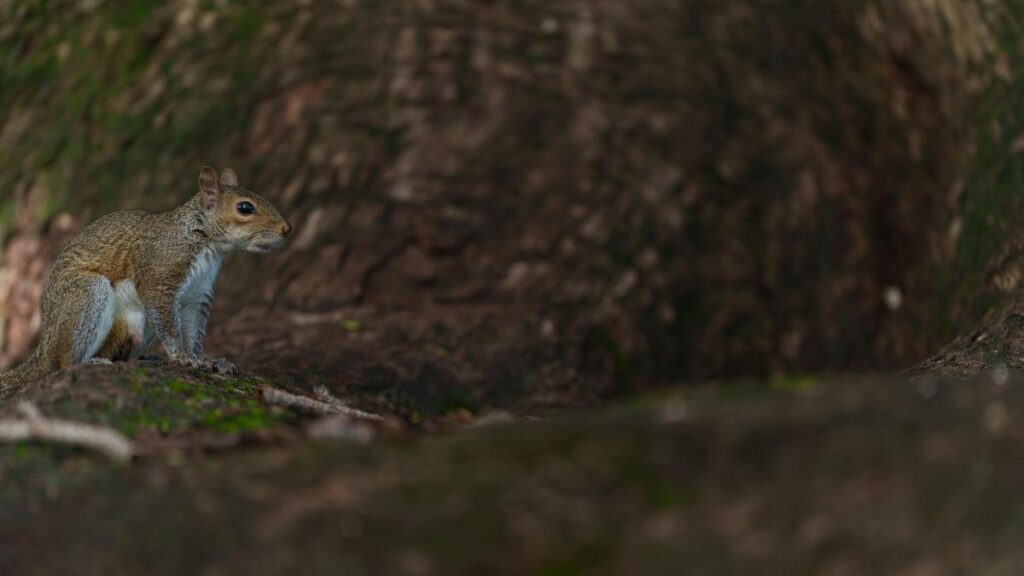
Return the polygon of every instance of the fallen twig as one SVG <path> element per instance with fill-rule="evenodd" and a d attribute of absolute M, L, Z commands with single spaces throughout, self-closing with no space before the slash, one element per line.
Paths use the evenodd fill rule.
<path fill-rule="evenodd" d="M 102 453 L 114 460 L 124 462 L 130 460 L 135 451 L 133 443 L 114 429 L 77 422 L 44 418 L 34 404 L 23 402 L 17 406 L 22 419 L 0 420 L 0 442 L 19 442 L 33 440 L 82 446 Z"/>
<path fill-rule="evenodd" d="M 315 415 L 342 415 L 354 418 L 377 421 L 384 419 L 380 416 L 348 407 L 332 396 L 327 391 L 326 395 L 317 392 L 318 396 L 326 399 L 316 399 L 291 393 L 269 386 L 263 386 L 261 395 L 265 403 L 291 408 Z"/>
<path fill-rule="evenodd" d="M 268 386 L 264 386 L 261 391 L 261 396 L 264 402 L 270 404 L 288 408 L 293 408 L 300 411 L 312 414 L 321 415 L 337 414 L 338 412 L 335 407 L 327 403 L 311 398 L 294 394 Z"/>
<path fill-rule="evenodd" d="M 319 400 L 333 406 L 342 414 L 355 418 L 374 421 L 383 421 L 384 418 L 376 414 L 363 411 L 350 407 L 334 396 L 330 392 L 325 386 L 320 385 L 315 387 L 314 392 Z"/>

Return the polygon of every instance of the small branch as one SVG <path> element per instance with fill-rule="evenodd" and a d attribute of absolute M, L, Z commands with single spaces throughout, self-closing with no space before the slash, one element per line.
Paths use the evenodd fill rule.
<path fill-rule="evenodd" d="M 269 404 L 290 408 L 324 417 L 307 426 L 306 431 L 310 437 L 318 439 L 342 439 L 360 442 L 367 442 L 373 439 L 375 432 L 370 425 L 354 421 L 357 419 L 381 421 L 383 417 L 347 407 L 322 386 L 316 388 L 317 399 L 294 394 L 265 385 L 261 391 L 262 400 Z"/>
<path fill-rule="evenodd" d="M 264 402 L 269 404 L 288 408 L 292 408 L 303 412 L 318 415 L 327 415 L 338 414 L 337 408 L 327 403 L 314 399 L 294 394 L 268 386 L 264 386 L 261 391 L 261 396 Z"/>
<path fill-rule="evenodd" d="M 338 410 L 337 414 L 341 414 L 355 418 L 374 421 L 382 421 L 385 419 L 379 415 L 359 410 L 348 406 L 330 393 L 330 392 L 325 386 L 319 385 L 313 390 L 319 401 L 329 404 Z"/>
<path fill-rule="evenodd" d="M 318 399 L 294 394 L 269 386 L 264 386 L 261 391 L 261 395 L 265 403 L 294 409 L 304 412 L 317 415 L 341 415 L 354 418 L 376 421 L 382 421 L 383 417 L 351 408 L 347 406 L 324 390 L 317 390 Z"/>
<path fill-rule="evenodd" d="M 0 442 L 9 442 L 13 443 L 33 440 L 80 446 L 97 451 L 118 462 L 128 462 L 135 452 L 133 443 L 118 432 L 110 428 L 75 422 L 44 418 L 34 404 L 23 402 L 18 405 L 18 411 L 24 419 L 0 420 Z"/>

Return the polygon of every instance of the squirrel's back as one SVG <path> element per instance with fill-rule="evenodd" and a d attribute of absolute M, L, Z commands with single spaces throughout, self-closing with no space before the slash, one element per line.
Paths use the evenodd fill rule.
<path fill-rule="evenodd" d="M 53 266 L 51 273 L 70 268 L 82 269 L 101 274 L 113 280 L 123 276 L 138 265 L 140 246 L 144 246 L 152 235 L 159 232 L 162 222 L 146 212 L 134 210 L 124 210 L 105 215 L 87 226 L 69 242 L 59 254 Z"/>

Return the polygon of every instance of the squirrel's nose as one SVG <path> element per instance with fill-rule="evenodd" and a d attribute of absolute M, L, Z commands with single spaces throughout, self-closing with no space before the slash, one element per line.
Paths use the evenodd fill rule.
<path fill-rule="evenodd" d="M 292 226 L 286 220 L 282 225 L 281 230 L 281 234 L 286 237 L 290 234 L 292 230 Z"/>

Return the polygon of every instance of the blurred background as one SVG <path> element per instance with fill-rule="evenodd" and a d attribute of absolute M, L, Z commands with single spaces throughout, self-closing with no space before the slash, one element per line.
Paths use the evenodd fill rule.
<path fill-rule="evenodd" d="M 238 257 L 221 281 L 211 346 L 261 368 L 276 368 L 282 352 L 299 354 L 312 368 L 336 369 L 372 339 L 374 355 L 386 347 L 412 365 L 432 364 L 456 378 L 501 373 L 488 387 L 526 387 L 519 392 L 543 401 L 582 394 L 598 397 L 658 383 L 810 372 L 890 369 L 920 362 L 1016 290 L 1022 137 L 1016 74 L 1019 8 L 1014 2 L 718 1 L 566 2 L 133 2 L 5 2 L 0 20 L 0 233 L 5 239 L 0 293 L 6 365 L 26 352 L 36 331 L 39 288 L 46 264 L 70 233 L 100 214 L 120 208 L 168 209 L 193 195 L 199 166 L 234 167 L 247 187 L 274 200 L 298 227 L 294 242 L 265 262 Z"/>
<path fill-rule="evenodd" d="M 58 1 L 0 0 L 0 363 L 8 367 L 32 348 L 45 269 L 70 235 L 99 215 L 118 209 L 169 210 L 194 194 L 200 166 L 233 167 L 244 186 L 274 201 L 297 229 L 286 248 L 267 257 L 235 256 L 221 274 L 207 349 L 255 373 L 292 383 L 317 380 L 412 422 L 456 413 L 596 406 L 608 400 L 678 384 L 749 381 L 786 388 L 813 375 L 914 371 L 964 376 L 1024 366 L 1024 311 L 1017 302 L 1024 263 L 1024 73 L 1024 4 L 1014 0 L 516 0 Z"/>

